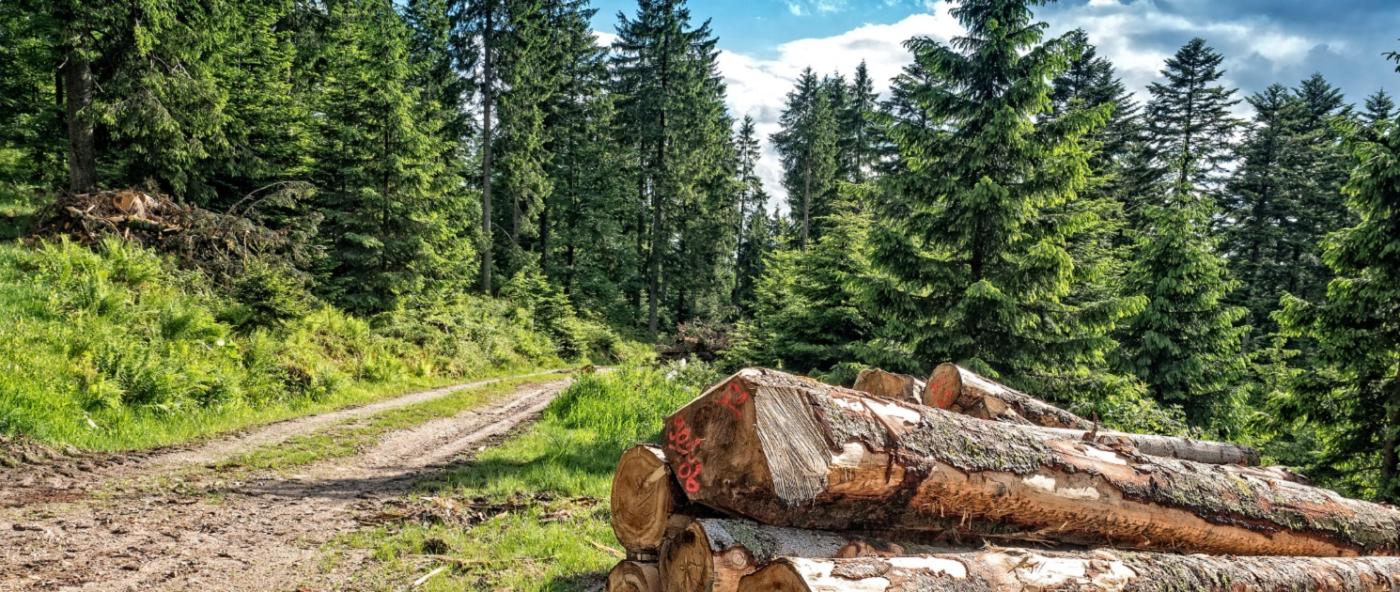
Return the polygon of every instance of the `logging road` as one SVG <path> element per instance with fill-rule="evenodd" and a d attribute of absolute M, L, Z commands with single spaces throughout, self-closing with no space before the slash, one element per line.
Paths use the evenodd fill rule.
<path fill-rule="evenodd" d="M 363 526 L 386 502 L 403 496 L 415 482 L 504 437 L 539 414 L 570 381 L 569 377 L 541 375 L 508 393 L 451 415 L 385 433 L 348 455 L 327 458 L 288 470 L 229 470 L 223 463 L 254 452 L 270 450 L 338 426 L 355 426 L 391 411 L 434 401 L 468 389 L 485 387 L 505 379 L 482 381 L 416 393 L 365 406 L 282 422 L 181 449 L 153 453 L 84 458 L 52 465 L 0 471 L 0 591 L 39 590 L 341 590 L 362 557 L 343 556 L 329 570 L 322 560 L 321 545 L 335 537 Z"/>

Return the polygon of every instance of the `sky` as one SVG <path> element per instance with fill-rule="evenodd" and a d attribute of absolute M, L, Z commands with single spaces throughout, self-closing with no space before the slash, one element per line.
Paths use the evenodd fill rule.
<path fill-rule="evenodd" d="M 1240 88 L 1241 98 L 1277 82 L 1290 86 L 1318 71 L 1344 91 L 1349 102 L 1359 103 L 1378 88 L 1400 96 L 1400 76 L 1382 54 L 1400 49 L 1400 0 L 1064 0 L 1036 8 L 1037 18 L 1046 22 L 1052 36 L 1082 27 L 1101 54 L 1113 62 L 1127 87 L 1145 98 L 1147 85 L 1158 79 L 1164 61 L 1192 37 L 1200 36 L 1224 56 L 1225 84 Z M 777 131 L 783 100 L 799 73 L 808 66 L 823 74 L 838 72 L 849 76 L 863 59 L 867 62 L 878 91 L 887 92 L 889 80 L 911 59 L 901 43 L 915 35 L 947 40 L 962 33 L 944 0 L 690 0 L 689 6 L 696 24 L 709 18 L 720 43 L 719 67 L 728 84 L 728 105 L 735 118 L 754 116 L 765 143 L 760 172 L 769 193 L 780 199 L 785 194 L 780 185 L 781 168 L 767 136 Z M 619 10 L 633 14 L 636 0 L 595 0 L 594 28 L 606 43 L 614 31 Z M 1248 116 L 1248 106 L 1241 102 L 1240 115 Z"/>

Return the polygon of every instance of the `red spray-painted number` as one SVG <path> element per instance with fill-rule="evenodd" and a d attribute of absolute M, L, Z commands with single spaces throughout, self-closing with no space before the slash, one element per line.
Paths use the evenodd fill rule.
<path fill-rule="evenodd" d="M 694 437 L 689 427 L 681 417 L 675 417 L 667 434 L 668 442 L 668 449 L 678 454 L 680 459 L 676 472 L 677 476 L 682 482 L 684 490 L 691 494 L 696 493 L 702 488 L 698 480 L 704 466 L 693 457 L 694 451 L 703 440 Z"/>

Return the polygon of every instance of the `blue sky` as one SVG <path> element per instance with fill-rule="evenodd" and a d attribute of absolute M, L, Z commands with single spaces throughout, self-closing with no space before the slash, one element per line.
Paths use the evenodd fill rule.
<path fill-rule="evenodd" d="M 1240 88 L 1242 97 L 1277 82 L 1290 86 L 1319 71 L 1358 104 L 1379 87 L 1400 96 L 1400 76 L 1381 54 L 1400 48 L 1400 0 L 1065 0 L 1037 8 L 1037 17 L 1049 24 L 1052 35 L 1083 27 L 1104 56 L 1111 58 L 1128 88 L 1140 93 L 1156 78 L 1164 60 L 1193 36 L 1201 36 L 1225 56 L 1226 83 Z M 720 41 L 720 67 L 729 85 L 729 107 L 736 117 L 752 114 L 764 134 L 774 133 L 783 98 L 798 73 L 808 65 L 822 73 L 840 72 L 848 75 L 861 60 L 867 61 L 880 91 L 886 90 L 886 82 L 909 60 L 900 43 L 917 34 L 945 40 L 961 33 L 944 0 L 690 0 L 691 13 L 697 22 L 708 17 Z M 614 29 L 617 11 L 634 12 L 636 0 L 592 0 L 599 11 L 593 24 L 605 39 Z M 780 195 L 778 161 L 767 145 L 761 171 L 771 194 Z M 1240 115 L 1248 116 L 1247 107 L 1241 104 Z"/>

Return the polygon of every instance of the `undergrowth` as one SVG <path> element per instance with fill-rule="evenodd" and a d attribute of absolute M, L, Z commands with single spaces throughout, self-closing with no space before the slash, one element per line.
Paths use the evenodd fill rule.
<path fill-rule="evenodd" d="M 547 408 L 542 420 L 525 433 L 497 447 L 484 450 L 473 462 L 421 486 L 419 502 L 439 507 L 445 503 L 479 517 L 465 522 L 412 520 L 376 527 L 343 538 L 343 546 L 370 550 L 380 565 L 362 581 L 374 589 L 394 589 L 442 564 L 452 568 L 425 583 L 423 590 L 521 590 L 557 591 L 587 589 L 600 581 L 622 551 L 609 526 L 608 499 L 615 462 L 626 448 L 640 441 L 655 441 L 666 416 L 699 394 L 701 387 L 720 379 L 708 365 L 688 364 L 657 369 L 633 366 L 581 378 Z"/>
<path fill-rule="evenodd" d="M 416 304 L 370 319 L 358 318 L 313 300 L 285 300 L 286 289 L 272 281 L 261 284 L 258 298 L 237 299 L 215 291 L 200 273 L 180 270 L 152 252 L 112 238 L 91 249 L 64 241 L 27 246 L 0 243 L 0 434 L 18 434 L 49 444 L 100 450 L 136 449 L 180 442 L 216 432 L 362 402 L 419 388 L 474 378 L 579 362 L 586 351 L 605 362 L 634 352 L 603 329 L 581 322 L 581 339 L 566 356 L 529 310 L 510 301 L 465 294 L 452 301 Z M 249 309 L 271 302 L 279 313 L 269 320 Z"/>

